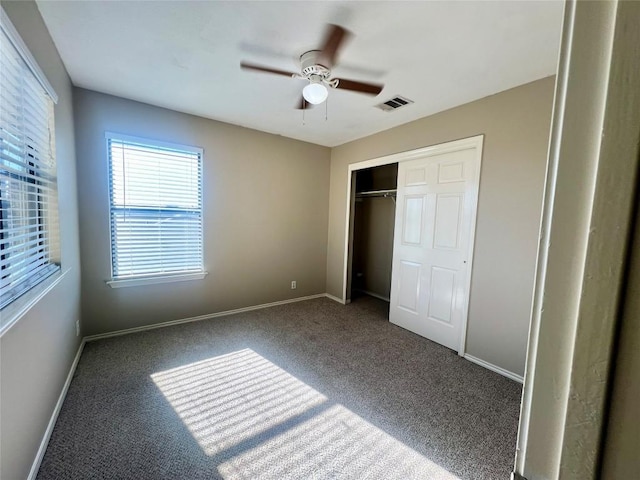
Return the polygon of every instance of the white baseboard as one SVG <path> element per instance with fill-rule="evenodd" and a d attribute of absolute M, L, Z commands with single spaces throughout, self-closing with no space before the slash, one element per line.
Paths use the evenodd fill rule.
<path fill-rule="evenodd" d="M 523 377 L 507 370 L 497 366 L 478 358 L 468 354 L 464 354 L 464 358 L 474 363 L 497 373 L 522 384 L 523 382 Z"/>
<path fill-rule="evenodd" d="M 68 374 L 57 402 L 46 429 L 30 471 L 27 478 L 29 480 L 34 480 L 36 477 L 45 453 L 59 414 L 67 393 L 82 353 L 86 341 L 82 339 L 75 357 Z"/>
<path fill-rule="evenodd" d="M 344 305 L 345 303 L 342 299 L 327 293 L 325 293 L 325 297 L 330 299 L 334 301 Z"/>
<path fill-rule="evenodd" d="M 83 338 L 87 342 L 144 331 L 171 326 L 180 324 L 206 320 L 218 317 L 236 314 L 281 305 L 325 297 L 325 293 L 313 295 L 263 304 L 236 309 L 180 319 L 149 325 L 137 327 L 115 331 L 102 334 L 92 335 Z"/>

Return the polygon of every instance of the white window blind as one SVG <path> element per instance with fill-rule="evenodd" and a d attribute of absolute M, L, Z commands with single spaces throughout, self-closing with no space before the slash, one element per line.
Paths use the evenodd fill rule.
<path fill-rule="evenodd" d="M 195 147 L 168 144 L 108 133 L 107 138 L 110 173 L 110 210 L 112 257 L 112 276 L 114 280 L 195 273 L 203 273 L 202 180 L 202 150 Z"/>
<path fill-rule="evenodd" d="M 2 30 L 0 38 L 0 310 L 18 297 L 59 269 L 59 246 L 57 192 L 54 136 L 54 105 L 52 99 L 43 86 L 42 79 L 34 74 L 34 61 L 2 10 Z"/>

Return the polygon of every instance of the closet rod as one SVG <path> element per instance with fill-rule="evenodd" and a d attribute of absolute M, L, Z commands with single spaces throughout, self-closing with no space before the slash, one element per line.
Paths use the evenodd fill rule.
<path fill-rule="evenodd" d="M 378 190 L 358 192 L 356 193 L 356 197 L 366 197 L 381 196 L 385 197 L 389 196 L 392 197 L 396 195 L 397 190 L 395 189 L 389 189 L 387 190 Z"/>
<path fill-rule="evenodd" d="M 375 197 L 391 198 L 396 205 L 396 195 L 397 189 L 390 189 L 388 190 L 379 190 L 373 191 L 357 192 L 355 198 L 356 202 L 362 202 L 364 198 L 377 198 Z"/>

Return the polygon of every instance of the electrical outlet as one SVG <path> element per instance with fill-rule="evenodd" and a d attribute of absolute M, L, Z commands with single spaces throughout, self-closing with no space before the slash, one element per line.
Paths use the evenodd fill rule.
<path fill-rule="evenodd" d="M 297 288 L 297 283 L 295 280 L 291 282 L 291 288 L 292 290 Z"/>
<path fill-rule="evenodd" d="M 79 336 L 80 334 L 80 323 L 78 318 L 75 323 L 76 329 L 76 336 Z"/>

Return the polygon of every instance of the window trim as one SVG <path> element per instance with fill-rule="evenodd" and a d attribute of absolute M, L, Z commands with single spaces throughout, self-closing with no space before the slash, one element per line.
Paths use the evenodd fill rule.
<path fill-rule="evenodd" d="M 109 145 L 111 140 L 140 144 L 149 147 L 155 147 L 175 150 L 198 154 L 200 159 L 200 178 L 203 183 L 204 163 L 204 149 L 196 146 L 167 142 L 149 138 L 117 133 L 110 131 L 104 133 L 109 186 L 107 195 L 109 244 L 109 252 L 110 278 L 104 282 L 111 288 L 122 288 L 196 280 L 204 279 L 208 274 L 205 267 L 204 254 L 204 198 L 200 199 L 202 203 L 201 220 L 203 224 L 202 235 L 200 239 L 202 243 L 202 271 L 186 271 L 171 273 L 160 273 L 119 278 L 113 277 L 113 250 L 114 246 L 111 237 L 111 182 L 111 161 Z"/>
<path fill-rule="evenodd" d="M 207 270 L 202 272 L 192 273 L 185 273 L 170 275 L 165 274 L 161 275 L 151 275 L 143 277 L 142 276 L 133 278 L 121 279 L 114 279 L 105 282 L 112 288 L 119 288 L 146 285 L 169 283 L 184 281 L 197 280 L 204 279 L 208 274 Z"/>
<path fill-rule="evenodd" d="M 2 310 L 3 320 L 0 324 L 0 338 L 25 316 L 33 308 L 52 290 L 59 284 L 60 284 L 70 271 L 69 269 L 65 270 L 58 269 L 46 278 L 6 306 Z"/>

